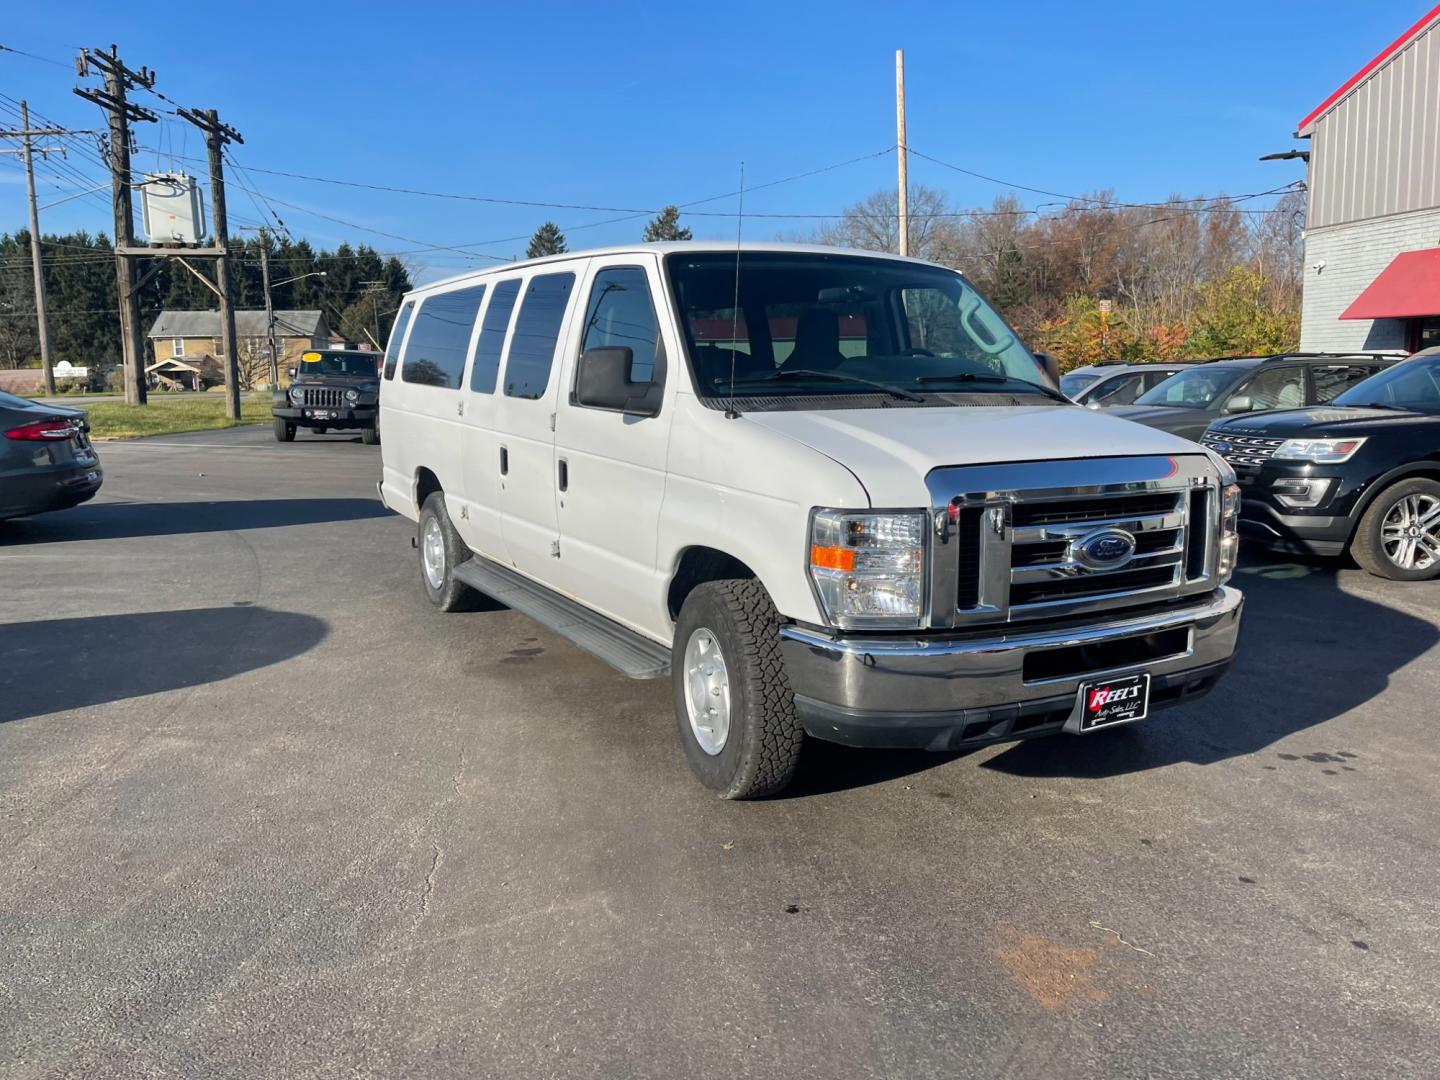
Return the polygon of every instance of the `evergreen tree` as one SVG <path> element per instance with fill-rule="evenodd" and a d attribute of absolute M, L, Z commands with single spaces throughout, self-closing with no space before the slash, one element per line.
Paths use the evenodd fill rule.
<path fill-rule="evenodd" d="M 1031 298 L 1031 288 L 1022 253 L 1016 245 L 1012 243 L 1002 248 L 997 254 L 995 266 L 986 290 L 989 299 L 1004 314 L 1009 315 L 1025 304 Z"/>
<path fill-rule="evenodd" d="M 553 222 L 547 221 L 534 232 L 526 251 L 526 258 L 537 258 L 550 255 L 562 254 L 568 251 L 568 246 L 564 235 Z"/>
<path fill-rule="evenodd" d="M 647 223 L 643 236 L 643 242 L 672 241 L 684 241 L 693 239 L 692 231 L 687 227 L 683 227 L 678 224 L 680 212 L 676 205 L 670 204 L 663 208 L 657 216 Z"/>

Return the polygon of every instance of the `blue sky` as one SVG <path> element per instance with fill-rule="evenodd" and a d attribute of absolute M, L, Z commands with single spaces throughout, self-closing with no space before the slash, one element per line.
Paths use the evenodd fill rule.
<path fill-rule="evenodd" d="M 117 42 L 127 63 L 157 70 L 157 89 L 187 106 L 214 107 L 246 137 L 233 153 L 241 166 L 500 198 L 641 209 L 732 192 L 742 159 L 751 186 L 885 150 L 894 144 L 893 50 L 906 49 L 910 146 L 918 152 L 1016 183 L 1070 194 L 1108 187 L 1129 200 L 1266 190 L 1302 176 L 1300 163 L 1258 163 L 1260 154 L 1288 148 L 1296 121 L 1428 9 L 1428 0 L 1272 0 L 1181 5 L 1153 3 L 847 3 L 560 3 L 377 4 L 198 5 L 182 18 L 145 5 L 62 3 L 14 5 L 0 29 L 0 44 L 61 61 L 65 67 L 0 52 L 0 91 L 73 128 L 102 127 L 100 109 L 71 95 L 75 47 Z M 327 247 L 346 239 L 394 252 L 450 244 L 509 258 L 547 216 L 567 231 L 572 249 L 637 239 L 644 219 L 581 228 L 619 216 L 613 212 L 488 204 L 354 189 L 253 172 L 247 176 L 294 232 Z M 830 214 L 895 180 L 894 156 L 886 155 L 750 194 L 746 212 Z M 167 116 L 161 124 L 138 124 L 139 169 L 178 164 L 203 174 L 203 143 L 194 128 Z M 943 188 L 962 206 L 986 205 L 1006 189 L 912 157 L 911 181 Z M 42 213 L 44 231 L 110 230 L 108 195 L 75 197 Z M 22 177 L 12 157 L 0 165 L 0 231 L 25 225 Z M 484 261 L 438 249 L 405 255 L 422 281 Z M 809 231 L 814 219 L 754 219 L 745 228 L 752 239 Z M 256 224 L 267 211 L 232 187 L 231 220 Z M 734 218 L 686 218 L 698 237 L 734 235 Z M 229 47 L 216 54 L 206 11 L 238 13 L 219 33 Z M 44 180 L 45 201 L 73 194 L 80 180 Z M 105 179 L 94 158 L 74 157 L 79 174 Z M 734 215 L 733 197 L 695 208 Z M 170 107 L 143 92 L 136 99 L 150 107 Z M 1051 200 L 1020 192 L 1027 207 Z"/>

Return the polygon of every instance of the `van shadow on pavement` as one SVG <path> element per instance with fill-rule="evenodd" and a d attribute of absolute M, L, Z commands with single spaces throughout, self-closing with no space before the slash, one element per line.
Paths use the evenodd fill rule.
<path fill-rule="evenodd" d="M 319 498 L 315 499 L 266 499 L 227 501 L 145 502 L 107 502 L 89 503 L 67 510 L 29 518 L 0 522 L 0 546 L 9 544 L 156 536 L 256 529 L 360 520 L 390 516 L 392 512 L 372 498 Z"/>
<path fill-rule="evenodd" d="M 1440 640 L 1440 630 L 1433 624 L 1368 599 L 1346 593 L 1339 587 L 1333 561 L 1301 561 L 1249 551 L 1234 582 L 1247 596 L 1235 665 L 1210 695 L 1187 705 L 1159 710 L 1136 725 L 1088 736 L 1058 735 L 1013 743 L 985 761 L 982 767 L 1017 776 L 1101 778 L 1183 763 L 1208 764 L 1256 752 L 1294 733 L 1317 726 L 1375 699 L 1388 687 L 1391 674 L 1422 655 Z M 866 786 L 922 772 L 975 752 L 863 751 L 814 741 L 807 746 L 796 780 L 781 798 L 811 795 Z M 1386 583 L 1386 589 L 1434 588 L 1427 584 Z M 1332 753 L 1349 747 L 1325 746 Z"/>
<path fill-rule="evenodd" d="M 327 634 L 327 624 L 311 616 L 244 605 L 0 624 L 0 723 L 215 682 L 289 659 L 315 647 Z"/>

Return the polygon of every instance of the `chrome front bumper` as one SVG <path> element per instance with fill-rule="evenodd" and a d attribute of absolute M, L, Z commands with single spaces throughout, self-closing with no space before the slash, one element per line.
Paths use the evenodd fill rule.
<path fill-rule="evenodd" d="M 792 626 L 781 628 L 782 648 L 799 715 L 811 736 L 852 745 L 945 749 L 1061 731 L 1072 714 L 1081 683 L 1141 670 L 1151 673 L 1151 710 L 1208 692 L 1228 666 L 1236 645 L 1243 603 L 1240 591 L 1223 586 L 1196 602 L 1139 615 L 1116 614 L 1105 622 L 1049 630 L 1009 626 L 992 636 L 855 637 Z"/>

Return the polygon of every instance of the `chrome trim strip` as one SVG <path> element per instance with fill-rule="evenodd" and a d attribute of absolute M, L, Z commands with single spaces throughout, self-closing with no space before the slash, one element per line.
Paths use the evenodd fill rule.
<path fill-rule="evenodd" d="M 1080 562 L 1072 560 L 1016 567 L 1011 570 L 1011 584 L 1023 584 L 1055 580 L 1064 581 L 1095 577 L 1101 578 L 1117 573 L 1133 570 L 1153 569 L 1161 566 L 1178 564 L 1177 556 L 1183 555 L 1183 543 L 1156 551 L 1136 555 L 1120 566 L 1098 573 L 1090 567 Z"/>
<path fill-rule="evenodd" d="M 1014 543 L 1021 544 L 1065 540 L 1103 528 L 1121 528 L 1133 533 L 1184 528 L 1186 515 L 1183 510 L 1178 509 L 1166 514 L 1089 520 L 1081 522 L 1027 526 L 1014 529 Z"/>

